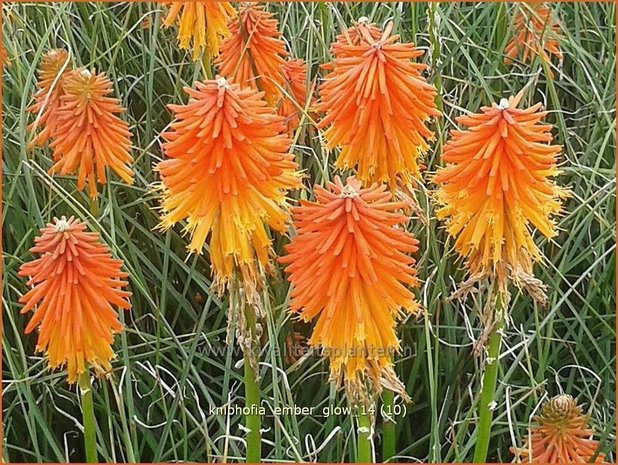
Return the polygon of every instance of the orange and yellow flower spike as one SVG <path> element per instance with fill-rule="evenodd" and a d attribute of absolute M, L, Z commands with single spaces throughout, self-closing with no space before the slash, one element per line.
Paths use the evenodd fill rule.
<path fill-rule="evenodd" d="M 32 139 L 28 144 L 28 149 L 45 144 L 55 133 L 55 129 L 58 123 L 56 115 L 61 103 L 60 97 L 63 95 L 63 77 L 66 73 L 65 70 L 70 66 L 71 62 L 68 52 L 63 49 L 54 49 L 46 53 L 43 57 L 39 66 L 38 73 L 37 90 L 34 96 L 34 103 L 28 107 L 27 111 L 37 116 L 35 121 L 30 124 L 27 129 L 32 132 Z M 35 131 L 39 131 L 37 135 Z"/>
<path fill-rule="evenodd" d="M 161 227 L 168 228 L 183 220 L 187 221 L 186 231 L 191 235 L 190 252 L 200 253 L 208 240 L 215 285 L 220 293 L 236 271 L 241 272 L 247 293 L 258 287 L 258 278 L 262 271 L 270 268 L 271 241 L 267 227 L 284 233 L 289 217 L 286 195 L 288 190 L 301 187 L 294 156 L 289 151 L 290 143 L 283 118 L 275 114 L 275 109 L 267 106 L 262 93 L 250 88 L 243 88 L 220 77 L 197 84 L 195 89 L 184 88 L 190 99 L 186 105 L 169 105 L 176 117 L 169 130 L 163 134 L 163 149 L 167 158 L 158 165 L 163 185 L 162 216 Z"/>
<path fill-rule="evenodd" d="M 66 73 L 63 79 L 63 94 L 60 98 L 60 105 L 55 114 L 56 121 L 54 139 L 50 145 L 55 163 L 50 170 L 51 174 L 58 173 L 62 175 L 77 174 L 77 188 L 83 190 L 87 182 L 89 197 L 97 198 L 97 183 L 106 184 L 106 167 L 110 167 L 125 183 L 133 184 L 133 172 L 129 165 L 133 160 L 130 154 L 131 144 L 131 133 L 126 122 L 115 115 L 126 111 L 120 105 L 120 100 L 108 96 L 112 93 L 112 84 L 104 74 L 97 74 L 83 68 Z"/>
<path fill-rule="evenodd" d="M 47 354 L 49 367 L 53 369 L 66 365 L 69 383 L 74 383 L 82 373 L 86 372 L 89 365 L 101 374 L 111 371 L 111 361 L 115 356 L 112 349 L 113 335 L 123 330 L 114 307 L 127 310 L 131 307 L 129 300 L 130 293 L 122 290 L 128 283 L 125 279 L 128 275 L 121 271 L 124 262 L 112 258 L 108 247 L 100 242 L 98 234 L 86 231 L 86 226 L 75 219 L 62 217 L 47 225 L 35 240 L 35 245 L 30 251 L 39 255 L 39 259 L 23 264 L 19 272 L 20 276 L 29 277 L 28 285 L 32 286 L 31 290 L 22 296 L 19 303 L 24 304 L 21 314 L 33 310 L 34 313 L 25 330 L 27 334 L 38 328 L 37 350 Z"/>
<path fill-rule="evenodd" d="M 505 48 L 505 63 L 510 63 L 519 57 L 523 63 L 532 62 L 537 55 L 546 62 L 550 62 L 550 53 L 560 60 L 564 57 L 559 45 L 560 26 L 553 16 L 551 7 L 540 4 L 528 5 L 518 6 L 513 26 L 515 33 Z"/>
<path fill-rule="evenodd" d="M 329 149 L 342 148 L 335 166 L 340 169 L 356 168 L 359 179 L 367 186 L 374 182 L 386 182 L 393 191 L 398 185 L 409 186 L 420 178 L 420 158 L 428 149 L 427 141 L 433 137 L 433 132 L 426 126 L 429 119 L 440 115 L 435 103 L 436 89 L 425 81 L 421 74 L 428 66 L 412 61 L 424 54 L 409 43 L 399 43 L 399 35 L 391 35 L 392 22 L 381 32 L 362 17 L 358 24 L 339 36 L 331 49 L 334 60 L 324 68 L 330 70 L 320 88 L 320 100 L 316 109 L 325 115 L 318 126 L 325 129 L 324 135 Z"/>
<path fill-rule="evenodd" d="M 301 205 L 293 209 L 296 234 L 286 249 L 289 255 L 279 258 L 280 262 L 287 265 L 286 271 L 293 286 L 290 307 L 305 322 L 318 319 L 309 343 L 313 346 L 322 348 L 329 356 L 332 379 L 338 382 L 343 379 L 348 391 L 365 397 L 377 395 L 385 385 L 405 396 L 404 387 L 394 374 L 392 357 L 399 349 L 400 345 L 395 332 L 396 323 L 403 314 L 417 312 L 420 308 L 409 288 L 418 286 L 413 253 L 417 251 L 418 242 L 404 227 L 409 218 L 398 212 L 407 205 L 403 202 L 394 202 L 385 185 L 375 185 L 364 189 L 359 180 L 349 176 L 344 185 L 337 176 L 334 183 L 328 183 L 328 190 L 315 186 L 316 202 L 301 201 Z"/>
<path fill-rule="evenodd" d="M 284 64 L 288 55 L 280 33 L 277 28 L 278 23 L 271 13 L 265 11 L 263 6 L 249 2 L 241 5 L 238 19 L 229 23 L 231 35 L 221 45 L 220 54 L 216 61 L 220 74 L 234 83 L 265 91 L 265 100 L 271 105 L 275 105 L 281 97 L 281 88 L 285 86 Z"/>
<path fill-rule="evenodd" d="M 536 424 L 526 437 L 524 447 L 520 448 L 512 448 L 511 450 L 522 463 L 589 463 L 597 452 L 600 443 L 593 439 L 594 430 L 588 427 L 588 417 L 582 413 L 582 409 L 570 395 L 561 394 L 552 398 L 542 406 L 541 413 L 534 418 Z M 604 454 L 599 453 L 593 463 L 602 463 L 606 460 Z"/>
<path fill-rule="evenodd" d="M 452 131 L 441 155 L 447 166 L 439 169 L 434 181 L 438 185 L 437 200 L 441 207 L 437 212 L 438 219 L 447 220 L 447 231 L 455 240 L 454 249 L 466 260 L 469 271 L 473 276 L 491 276 L 495 278 L 501 290 L 505 291 L 508 280 L 525 285 L 533 275 L 533 263 L 543 258 L 532 237 L 532 226 L 549 239 L 557 234 L 553 217 L 561 211 L 561 200 L 568 193 L 551 179 L 559 173 L 555 162 L 562 148 L 552 144 L 551 125 L 541 123 L 547 112 L 540 111 L 541 103 L 525 109 L 517 109 L 521 93 L 490 107 L 482 107 L 481 112 L 458 117 L 456 121 L 467 129 Z"/>
<path fill-rule="evenodd" d="M 201 50 L 205 50 L 208 55 L 213 57 L 218 54 L 221 40 L 229 35 L 228 22 L 237 15 L 229 1 L 211 1 L 177 1 L 169 2 L 169 11 L 163 22 L 163 27 L 170 27 L 177 19 L 179 24 L 178 39 L 180 49 L 192 49 L 192 60 L 197 61 Z"/>

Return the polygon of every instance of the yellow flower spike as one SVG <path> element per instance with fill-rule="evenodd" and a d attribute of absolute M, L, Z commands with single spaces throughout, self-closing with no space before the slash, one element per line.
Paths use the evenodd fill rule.
<path fill-rule="evenodd" d="M 224 1 L 174 1 L 168 2 L 170 10 L 163 22 L 163 27 L 170 27 L 177 19 L 179 24 L 178 39 L 180 49 L 192 49 L 192 60 L 197 61 L 201 50 L 205 50 L 208 55 L 213 57 L 218 54 L 221 40 L 229 35 L 228 22 L 237 15 L 230 2 Z"/>

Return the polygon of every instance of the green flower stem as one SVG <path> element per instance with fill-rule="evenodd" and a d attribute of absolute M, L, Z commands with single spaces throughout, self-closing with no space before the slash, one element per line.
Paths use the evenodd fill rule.
<path fill-rule="evenodd" d="M 371 430 L 371 424 L 368 415 L 359 412 L 357 420 L 358 421 L 357 440 L 357 463 L 372 463 L 371 442 L 370 438 Z"/>
<path fill-rule="evenodd" d="M 494 397 L 498 374 L 502 323 L 501 297 L 498 297 L 496 303 L 496 313 L 500 319 L 500 323 L 496 324 L 489 336 L 487 352 L 487 360 L 482 380 L 482 388 L 479 406 L 479 420 L 477 426 L 476 441 L 473 460 L 474 463 L 484 463 L 486 462 L 490 439 L 493 415 L 493 407 Z"/>
<path fill-rule="evenodd" d="M 202 61 L 204 72 L 207 78 L 207 79 L 212 80 L 213 78 L 213 73 L 210 52 L 207 47 L 202 53 L 203 53 Z"/>
<path fill-rule="evenodd" d="M 391 418 L 384 418 L 382 436 L 382 461 L 386 462 L 393 458 L 396 454 L 396 437 L 395 422 L 392 421 L 393 417 L 394 395 L 393 391 L 385 390 L 382 395 L 384 413 Z"/>
<path fill-rule="evenodd" d="M 82 412 L 83 416 L 84 438 L 86 461 L 88 463 L 98 463 L 98 459 L 96 447 L 96 424 L 95 420 L 92 387 L 90 381 L 90 371 L 88 369 L 80 375 L 78 382 L 80 391 Z"/>
<path fill-rule="evenodd" d="M 250 430 L 247 434 L 247 440 L 246 463 L 260 463 L 261 459 L 261 439 L 260 435 L 261 419 L 259 414 L 248 414 L 246 418 L 246 427 Z M 257 411 L 259 406 L 260 400 L 259 386 L 248 358 L 245 358 L 244 366 L 245 394 L 246 406 L 250 408 L 250 411 Z"/>
<path fill-rule="evenodd" d="M 99 207 L 99 203 L 98 198 L 89 198 L 89 210 L 90 212 L 94 218 L 94 220 L 98 220 L 98 217 L 100 212 Z"/>
<path fill-rule="evenodd" d="M 246 463 L 261 463 L 261 436 L 260 432 L 261 424 L 261 419 L 259 414 L 260 398 L 259 384 L 257 379 L 258 375 L 254 370 L 251 364 L 251 355 L 257 359 L 258 353 L 255 349 L 253 354 L 245 354 L 244 359 L 245 402 L 250 412 L 246 417 L 246 426 L 248 430 L 246 439 L 247 443 L 246 450 Z M 255 337 L 256 328 L 255 321 L 255 316 L 252 309 L 246 308 L 247 325 L 252 338 Z"/>

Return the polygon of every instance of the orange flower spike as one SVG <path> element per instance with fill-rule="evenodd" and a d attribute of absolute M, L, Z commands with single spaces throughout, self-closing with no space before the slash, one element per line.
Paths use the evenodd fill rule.
<path fill-rule="evenodd" d="M 120 105 L 120 100 L 108 96 L 112 91 L 112 84 L 104 74 L 96 74 L 82 68 L 65 74 L 63 85 L 63 93 L 60 106 L 55 115 L 57 120 L 55 139 L 50 145 L 53 150 L 53 157 L 56 162 L 50 170 L 51 174 L 58 172 L 63 175 L 77 174 L 77 188 L 82 191 L 87 182 L 90 198 L 97 198 L 97 183 L 106 184 L 105 168 L 109 166 L 124 181 L 131 185 L 133 181 L 133 172 L 129 165 L 133 160 L 130 154 L 131 143 L 130 139 L 131 135 L 127 123 L 115 115 L 125 111 Z"/>
<path fill-rule="evenodd" d="M 34 103 L 26 110 L 36 116 L 35 121 L 29 125 L 27 130 L 33 132 L 33 138 L 27 145 L 28 150 L 45 144 L 54 134 L 57 123 L 57 119 L 55 116 L 60 106 L 60 98 L 63 93 L 63 77 L 65 73 L 65 68 L 70 65 L 70 59 L 67 51 L 63 49 L 55 49 L 46 53 L 43 57 L 39 66 L 38 73 L 37 91 L 34 96 Z M 34 134 L 37 130 L 41 131 L 37 134 Z"/>
<path fill-rule="evenodd" d="M 361 17 L 354 26 L 352 26 L 336 36 L 335 40 L 331 45 L 331 55 L 338 56 L 341 52 L 341 46 L 360 46 L 364 39 L 364 35 L 368 32 L 373 42 L 374 41 L 379 41 L 383 33 L 383 31 L 373 24 L 369 23 L 368 17 Z M 320 64 L 320 68 L 331 72 L 334 67 L 332 62 Z"/>
<path fill-rule="evenodd" d="M 280 33 L 277 28 L 278 22 L 273 18 L 273 14 L 265 11 L 263 6 L 259 6 L 253 3 L 246 3 L 241 6 L 238 20 L 232 21 L 229 25 L 231 33 L 230 37 L 223 42 L 220 49 L 220 54 L 216 61 L 221 74 L 232 82 L 264 91 L 266 101 L 271 105 L 275 105 L 281 97 L 280 88 L 285 86 L 284 64 L 288 54 Z"/>
<path fill-rule="evenodd" d="M 538 55 L 546 62 L 551 62 L 549 53 L 561 60 L 563 56 L 558 39 L 560 35 L 560 24 L 553 18 L 551 7 L 539 4 L 531 6 L 518 8 L 514 21 L 514 28 L 515 34 L 506 46 L 504 63 L 509 64 L 520 55 L 523 63 L 530 62 Z"/>
<path fill-rule="evenodd" d="M 288 130 L 288 134 L 291 136 L 298 126 L 300 121 L 300 115 L 301 111 L 299 107 L 304 109 L 307 101 L 307 78 L 305 62 L 300 59 L 286 61 L 284 65 L 285 87 L 289 95 L 284 95 L 279 106 L 278 113 L 286 119 Z"/>
<path fill-rule="evenodd" d="M 218 54 L 221 40 L 229 35 L 228 22 L 237 15 L 229 1 L 211 1 L 179 1 L 167 2 L 170 7 L 168 14 L 163 22 L 163 27 L 170 27 L 178 19 L 179 24 L 178 39 L 180 49 L 192 49 L 192 60 L 197 61 L 201 50 L 205 49 L 208 54 L 213 57 Z"/>
<path fill-rule="evenodd" d="M 176 117 L 169 131 L 163 134 L 163 150 L 168 158 L 157 165 L 163 184 L 162 218 L 161 227 L 167 229 L 182 220 L 187 220 L 186 230 L 191 236 L 189 251 L 199 253 L 210 235 L 209 250 L 216 287 L 221 292 L 236 270 L 241 272 L 248 292 L 256 287 L 260 270 L 269 268 L 270 240 L 266 225 L 277 231 L 284 232 L 289 218 L 286 196 L 288 190 L 301 187 L 294 156 L 289 151 L 290 141 L 285 134 L 286 128 L 282 117 L 275 115 L 273 107 L 268 107 L 262 98 L 262 93 L 250 88 L 241 88 L 236 84 L 229 84 L 223 77 L 196 84 L 196 89 L 184 88 L 191 98 L 186 105 L 170 105 Z"/>
<path fill-rule="evenodd" d="M 331 54 L 338 54 L 340 47 L 348 45 L 357 46 L 361 45 L 365 39 L 368 33 L 372 41 L 379 41 L 382 36 L 383 31 L 374 24 L 369 23 L 369 19 L 366 17 L 361 17 L 354 26 L 352 26 L 336 36 L 335 42 L 331 46 Z"/>
<path fill-rule="evenodd" d="M 558 186 L 550 179 L 557 174 L 556 159 L 562 147 L 552 145 L 551 124 L 540 124 L 547 112 L 540 111 L 540 103 L 524 110 L 516 108 L 523 93 L 517 96 L 501 100 L 500 104 L 481 108 L 481 113 L 458 117 L 457 122 L 468 129 L 451 131 L 451 136 L 444 148 L 442 156 L 447 165 L 439 169 L 434 181 L 438 185 L 437 200 L 442 206 L 437 212 L 438 218 L 447 220 L 447 231 L 455 239 L 455 251 L 466 258 L 471 274 L 496 275 L 504 290 L 507 274 L 514 278 L 532 275 L 532 262 L 542 260 L 529 228 L 534 225 L 545 237 L 551 238 L 557 234 L 551 217 L 561 211 L 561 200 L 568 192 Z"/>
<path fill-rule="evenodd" d="M 531 434 L 526 436 L 524 448 L 512 448 L 511 451 L 524 463 L 589 463 L 597 451 L 600 443 L 593 439 L 594 431 L 588 427 L 588 419 L 571 395 L 562 395 L 554 396 L 542 406 L 541 413 L 533 419 L 538 424 L 531 429 Z M 594 462 L 603 463 L 605 459 L 604 454 L 598 454 Z"/>
<path fill-rule="evenodd" d="M 320 101 L 316 108 L 325 115 L 319 125 L 324 130 L 328 150 L 341 146 L 341 152 L 335 166 L 340 169 L 356 168 L 360 180 L 366 185 L 375 182 L 387 182 L 392 191 L 398 184 L 409 185 L 420 176 L 419 157 L 428 150 L 427 140 L 432 138 L 433 134 L 426 125 L 428 119 L 441 115 L 435 106 L 436 89 L 426 82 L 420 73 L 429 67 L 412 61 L 424 54 L 409 43 L 398 43 L 399 36 L 391 35 L 392 23 L 388 24 L 385 31 L 376 39 L 376 29 L 363 18 L 358 24 L 339 36 L 331 49 L 335 59 L 324 68 L 331 70 L 320 87 Z"/>
<path fill-rule="evenodd" d="M 38 328 L 37 350 L 47 354 L 49 367 L 53 369 L 66 365 L 69 384 L 74 382 L 88 369 L 87 363 L 100 373 L 110 372 L 111 368 L 110 362 L 115 357 L 112 349 L 113 335 L 123 329 L 114 307 L 128 310 L 131 306 L 129 301 L 130 293 L 122 290 L 128 283 L 125 279 L 128 275 L 121 271 L 124 262 L 112 258 L 108 247 L 101 243 L 96 233 L 86 231 L 86 226 L 75 219 L 62 217 L 47 225 L 35 240 L 35 245 L 30 251 L 39 255 L 39 259 L 23 264 L 19 272 L 20 276 L 29 277 L 28 285 L 33 287 L 18 301 L 23 304 L 22 314 L 33 309 L 34 313 L 25 330 L 26 335 Z"/>
<path fill-rule="evenodd" d="M 419 307 L 409 288 L 418 286 L 414 259 L 409 255 L 417 251 L 418 241 L 402 227 L 409 219 L 397 211 L 406 205 L 402 202 L 393 202 L 386 186 L 375 184 L 365 190 L 358 179 L 348 177 L 345 186 L 337 176 L 335 182 L 328 184 L 328 190 L 315 186 L 316 202 L 301 201 L 301 205 L 293 210 L 295 227 L 297 234 L 286 248 L 288 254 L 278 260 L 287 265 L 288 280 L 293 284 L 290 307 L 306 322 L 318 318 L 309 344 L 323 347 L 329 354 L 331 375 L 334 380 L 344 379 L 347 385 L 358 389 L 367 380 L 371 381 L 376 392 L 381 392 L 381 385 L 387 383 L 405 395 L 403 387 L 394 374 L 391 356 L 399 347 L 394 327 L 402 312 L 417 312 Z"/>

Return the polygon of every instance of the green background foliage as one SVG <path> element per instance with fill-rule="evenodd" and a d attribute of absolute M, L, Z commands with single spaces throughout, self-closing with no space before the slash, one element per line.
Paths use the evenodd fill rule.
<path fill-rule="evenodd" d="M 202 62 L 191 63 L 189 54 L 177 49 L 175 31 L 161 29 L 165 8 L 154 3 L 2 3 L 2 41 L 11 61 L 3 73 L 2 118 L 3 364 L 3 461 L 83 461 L 79 397 L 62 372 L 49 372 L 42 356 L 35 353 L 35 335 L 22 335 L 29 316 L 20 316 L 18 300 L 27 287 L 16 271 L 32 257 L 28 251 L 39 229 L 54 216 L 75 215 L 97 230 L 130 274 L 133 309 L 122 316 L 127 330 L 115 339 L 116 359 L 111 377 L 95 382 L 94 397 L 100 458 L 107 461 L 236 461 L 244 456 L 242 416 L 210 416 L 209 405 L 243 404 L 241 354 L 226 339 L 227 300 L 212 295 L 208 253 L 188 257 L 181 225 L 165 233 L 156 231 L 158 203 L 152 188 L 158 178 L 152 166 L 162 158 L 159 134 L 172 120 L 166 105 L 188 100 L 182 89 L 205 76 Z M 303 58 L 310 64 L 310 86 L 320 82 L 319 64 L 329 61 L 329 45 L 341 29 L 363 15 L 380 24 L 392 17 L 397 34 L 427 50 L 422 60 L 432 66 L 427 78 L 438 87 L 444 116 L 432 125 L 437 137 L 426 157 L 425 186 L 418 191 L 418 200 L 429 222 L 413 219 L 409 226 L 422 243 L 417 258 L 422 287 L 416 293 L 429 315 L 405 320 L 398 329 L 407 355 L 397 358 L 397 370 L 412 399 L 405 416 L 397 417 L 397 459 L 401 461 L 456 462 L 471 460 L 482 362 L 471 350 L 480 334 L 477 311 L 484 304 L 480 294 L 459 302 L 446 300 L 465 275 L 430 201 L 431 177 L 440 163 L 440 149 L 457 116 L 518 92 L 527 82 L 534 82 L 523 103 L 544 102 L 557 144 L 564 146 L 559 181 L 574 192 L 558 221 L 560 235 L 551 242 L 535 235 L 547 261 L 535 267 L 535 273 L 548 287 L 549 304 L 542 309 L 514 288 L 499 375 L 489 460 L 510 462 L 509 447 L 520 444 L 542 399 L 563 392 L 578 397 L 602 441 L 601 451 L 614 460 L 615 426 L 615 5 L 610 3 L 559 3 L 552 5 L 562 24 L 564 63 L 552 64 L 553 78 L 539 62 L 504 66 L 502 51 L 513 31 L 513 15 L 518 6 L 506 3 L 271 3 L 292 56 Z M 74 178 L 50 177 L 46 172 L 51 165 L 49 149 L 26 150 L 28 117 L 25 112 L 35 88 L 37 65 L 43 53 L 54 47 L 67 47 L 77 64 L 106 72 L 128 112 L 124 115 L 133 132 L 136 184 L 127 187 L 113 175 L 101 194 L 99 215 L 91 215 L 86 194 L 75 191 Z M 328 384 L 328 364 L 310 355 L 291 365 L 282 356 L 286 338 L 296 330 L 307 336 L 311 327 L 294 322 L 286 310 L 289 288 L 279 268 L 263 297 L 266 314 L 261 370 L 263 403 L 268 413 L 264 421 L 264 460 L 354 460 L 354 431 L 350 415 L 320 417 L 324 406 L 346 404 L 343 395 Z M 332 179 L 335 154 L 324 151 L 319 134 L 307 117 L 295 136 L 294 153 L 307 174 L 305 191 L 293 193 L 294 198 L 311 197 L 311 186 Z M 296 405 L 316 407 L 316 415 L 271 415 L 272 408 Z M 273 243 L 278 254 L 288 239 L 276 236 Z M 379 452 L 381 422 L 374 438 Z"/>

